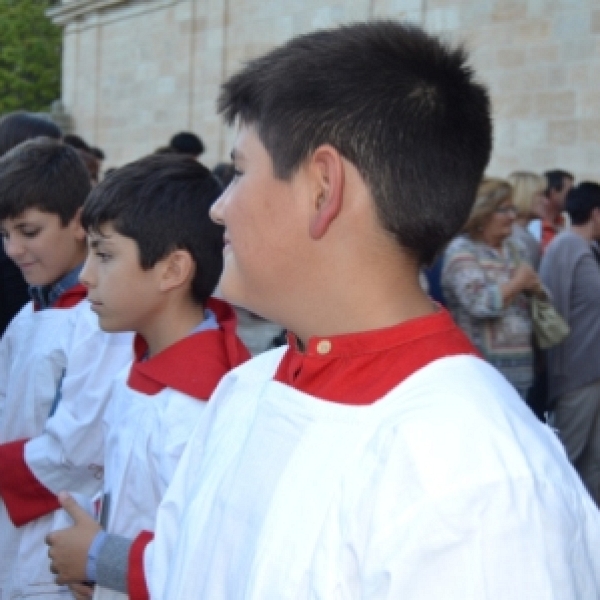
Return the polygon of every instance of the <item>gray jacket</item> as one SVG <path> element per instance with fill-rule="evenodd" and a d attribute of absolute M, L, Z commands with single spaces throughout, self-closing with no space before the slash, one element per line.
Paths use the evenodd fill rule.
<path fill-rule="evenodd" d="M 548 350 L 549 396 L 551 403 L 560 396 L 578 389 L 600 379 L 600 267 L 588 242 L 580 236 L 570 231 L 563 231 L 549 245 L 542 259 L 540 267 L 540 276 L 544 284 L 551 292 L 555 308 L 569 324 L 571 332 L 564 342 Z"/>

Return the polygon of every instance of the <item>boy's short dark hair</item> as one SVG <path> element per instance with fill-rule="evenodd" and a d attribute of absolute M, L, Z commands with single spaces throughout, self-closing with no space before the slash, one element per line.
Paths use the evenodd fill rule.
<path fill-rule="evenodd" d="M 214 223 L 209 216 L 209 209 L 221 192 L 220 186 L 207 168 L 198 162 L 175 155 L 152 155 L 124 166 L 110 174 L 92 191 L 83 209 L 82 222 L 85 230 L 101 233 L 101 227 L 105 224 L 111 224 L 118 233 L 134 240 L 138 246 L 141 268 L 149 269 L 175 249 L 186 249 L 191 255 L 197 267 L 190 289 L 196 302 L 204 303 L 216 288 L 223 266 L 223 227 Z"/>
<path fill-rule="evenodd" d="M 183 154 L 187 154 L 196 157 L 200 156 L 204 152 L 205 148 L 203 143 L 199 137 L 193 133 L 189 132 L 180 132 L 171 138 L 169 146 L 176 152 Z"/>
<path fill-rule="evenodd" d="M 60 139 L 62 135 L 60 128 L 53 122 L 33 114 L 22 111 L 10 113 L 0 118 L 0 157 L 22 142 L 31 139 L 39 137 L 46 137 L 56 139 Z"/>
<path fill-rule="evenodd" d="M 581 182 L 578 186 L 571 188 L 566 199 L 565 208 L 571 219 L 572 225 L 583 225 L 589 221 L 593 210 L 600 207 L 600 185 L 592 182 Z"/>
<path fill-rule="evenodd" d="M 574 175 L 564 170 L 557 169 L 553 170 L 547 171 L 544 174 L 547 181 L 546 196 L 553 190 L 560 192 L 562 191 L 565 184 L 565 179 L 570 179 L 572 182 L 574 179 Z"/>
<path fill-rule="evenodd" d="M 223 85 L 217 108 L 231 125 L 236 119 L 247 125 L 253 125 L 272 160 L 276 176 L 287 180 L 318 145 L 330 144 L 355 165 L 371 190 L 382 225 L 421 262 L 430 262 L 442 246 L 456 234 L 467 218 L 491 150 L 491 123 L 488 93 L 475 82 L 462 48 L 453 49 L 414 26 L 385 21 L 352 25 L 303 35 L 251 62 Z"/>
<path fill-rule="evenodd" d="M 91 188 L 90 179 L 86 168 L 75 149 L 58 141 L 47 138 L 37 138 L 20 144 L 0 159 L 0 220 L 8 218 L 14 219 L 31 208 L 58 215 L 63 226 L 69 223 L 83 204 Z"/>

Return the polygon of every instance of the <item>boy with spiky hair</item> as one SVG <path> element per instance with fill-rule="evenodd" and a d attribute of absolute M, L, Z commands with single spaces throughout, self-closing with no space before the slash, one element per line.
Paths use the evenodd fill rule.
<path fill-rule="evenodd" d="M 225 83 L 219 105 L 228 122 L 240 124 L 232 156 L 237 176 L 211 210 L 214 219 L 225 226 L 224 270 L 219 287 L 227 299 L 289 329 L 289 347 L 262 354 L 223 379 L 188 445 L 158 513 L 155 539 L 148 547 L 135 543 L 128 557 L 129 597 L 180 600 L 195 598 L 354 598 L 467 599 L 594 598 L 600 592 L 600 517 L 551 431 L 541 426 L 508 383 L 480 358 L 446 312 L 432 303 L 419 286 L 419 268 L 456 234 L 468 215 L 492 147 L 488 94 L 474 81 L 462 50 L 452 49 L 417 28 L 390 22 L 373 22 L 308 34 L 294 39 L 253 62 Z M 62 580 L 82 574 L 67 567 L 66 541 L 87 535 L 89 523 L 71 499 L 64 503 L 76 520 L 74 529 L 49 536 L 54 569 Z"/>
<path fill-rule="evenodd" d="M 103 524 L 109 533 L 132 537 L 145 530 L 152 530 L 157 508 L 175 469 L 184 446 L 208 399 L 223 375 L 249 358 L 249 353 L 237 336 L 235 313 L 227 303 L 211 297 L 222 271 L 223 227 L 210 220 L 209 209 L 221 192 L 220 185 L 207 168 L 197 162 L 177 156 L 156 155 L 133 162 L 110 175 L 90 195 L 83 210 L 82 223 L 88 234 L 89 255 L 79 278 L 87 289 L 93 312 L 97 313 L 102 329 L 110 332 L 135 331 L 135 361 L 116 377 L 105 419 Z M 97 552 L 114 556 L 110 542 L 102 533 L 95 542 Z M 86 577 L 93 582 L 97 577 L 92 554 Z M 96 594 L 98 598 L 119 596 L 115 593 L 98 587 Z"/>
<path fill-rule="evenodd" d="M 69 523 L 56 498 L 57 491 L 68 489 L 90 497 L 99 491 L 102 474 L 102 417 L 112 376 L 131 359 L 131 335 L 111 336 L 101 331 L 78 278 L 86 253 L 85 233 L 80 222 L 81 209 L 90 189 L 89 177 L 75 150 L 54 140 L 41 138 L 21 144 L 0 159 L 0 230 L 7 256 L 19 267 L 29 287 L 32 300 L 13 318 L 0 343 L 0 597 L 21 598 L 34 596 L 55 599 L 69 597 L 69 589 L 54 585 L 43 543 L 46 532 Z"/>

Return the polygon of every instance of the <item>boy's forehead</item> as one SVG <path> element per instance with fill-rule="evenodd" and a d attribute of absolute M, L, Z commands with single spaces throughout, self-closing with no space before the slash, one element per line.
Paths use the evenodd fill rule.
<path fill-rule="evenodd" d="M 121 237 L 115 229 L 111 222 L 105 222 L 87 231 L 87 236 L 89 241 L 96 241 L 98 242 L 103 241 L 114 240 L 118 237 Z"/>
<path fill-rule="evenodd" d="M 3 227 L 14 226 L 18 226 L 24 223 L 50 218 L 53 216 L 59 217 L 53 213 L 43 211 L 37 208 L 32 207 L 25 210 L 17 216 L 9 217 L 0 220 L 0 225 Z"/>
<path fill-rule="evenodd" d="M 233 147 L 231 153 L 231 157 L 233 161 L 246 160 L 258 154 L 268 154 L 258 135 L 254 126 L 241 123 L 236 134 Z"/>

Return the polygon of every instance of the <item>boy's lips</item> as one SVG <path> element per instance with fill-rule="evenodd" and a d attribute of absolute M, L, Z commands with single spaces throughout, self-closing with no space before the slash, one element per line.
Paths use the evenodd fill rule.
<path fill-rule="evenodd" d="M 21 269 L 26 269 L 32 267 L 35 263 L 35 261 L 30 261 L 32 262 L 17 263 L 18 267 Z"/>
<path fill-rule="evenodd" d="M 89 301 L 92 307 L 92 309 L 102 306 L 102 302 L 92 299 L 88 297 L 88 301 Z"/>

